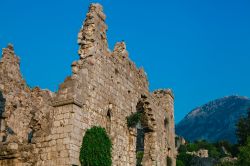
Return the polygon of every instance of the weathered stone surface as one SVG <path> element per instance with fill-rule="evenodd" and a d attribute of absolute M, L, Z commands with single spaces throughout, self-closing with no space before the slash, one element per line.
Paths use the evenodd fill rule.
<path fill-rule="evenodd" d="M 137 69 L 135 65 L 129 58 L 125 43 L 121 42 L 117 43 L 113 52 L 109 51 L 106 36 L 107 26 L 104 21 L 106 17 L 100 4 L 92 4 L 81 29 L 78 35 L 79 53 L 80 58 L 72 63 L 72 75 L 66 78 L 64 82 L 60 85 L 58 92 L 54 93 L 47 90 L 42 90 L 38 88 L 30 89 L 22 78 L 20 72 L 19 59 L 14 52 L 13 46 L 9 45 L 7 48 L 3 49 L 3 55 L 0 64 L 0 118 L 1 124 L 0 141 L 0 165 L 63 165 L 67 166 L 76 165 L 80 165 L 79 160 L 79 153 L 85 131 L 95 125 L 105 127 L 111 139 L 113 145 L 112 156 L 112 161 L 113 165 L 124 165 L 131 166 L 136 164 L 136 141 L 137 131 L 133 128 L 128 128 L 126 118 L 139 109 L 143 109 L 143 118 L 142 123 L 147 129 L 144 140 L 144 155 L 142 163 L 145 166 L 167 165 L 166 160 L 168 155 L 174 161 L 173 166 L 175 165 L 175 152 L 173 104 L 174 100 L 173 93 L 169 90 L 160 90 L 150 93 L 148 87 L 148 81 L 145 73 L 143 69 Z"/>

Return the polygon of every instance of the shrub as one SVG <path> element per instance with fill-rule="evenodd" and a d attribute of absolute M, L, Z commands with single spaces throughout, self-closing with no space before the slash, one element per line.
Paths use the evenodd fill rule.
<path fill-rule="evenodd" d="M 186 166 L 190 166 L 191 165 L 191 161 L 193 157 L 192 155 L 188 154 L 185 153 L 187 152 L 181 152 L 183 153 L 179 153 L 177 157 L 177 160 L 183 161 L 181 162 Z"/>
<path fill-rule="evenodd" d="M 216 166 L 236 166 L 236 163 L 235 162 L 231 162 L 227 161 L 228 162 L 222 162 L 217 164 Z"/>
<path fill-rule="evenodd" d="M 177 159 L 176 162 L 176 166 L 185 166 L 183 162 L 182 161 Z"/>
<path fill-rule="evenodd" d="M 82 145 L 80 151 L 80 161 L 82 165 L 87 166 L 111 166 L 112 163 L 111 154 L 112 145 L 110 140 L 104 128 L 103 128 L 95 126 L 90 129 L 87 130 L 84 137 L 83 138 Z"/>
<path fill-rule="evenodd" d="M 248 112 L 246 117 L 241 117 L 240 119 L 236 125 L 236 134 L 238 138 L 238 144 L 242 146 L 242 145 L 246 145 L 247 143 L 247 139 L 250 135 L 250 109 L 249 107 Z"/>
<path fill-rule="evenodd" d="M 138 123 L 138 121 L 139 123 L 142 117 L 142 113 L 140 112 L 134 112 L 136 113 L 132 113 L 130 116 L 126 117 L 127 121 L 127 126 L 130 127 L 135 127 Z"/>
<path fill-rule="evenodd" d="M 142 166 L 142 162 L 144 153 L 143 151 L 138 151 L 136 154 L 136 166 Z"/>
<path fill-rule="evenodd" d="M 199 149 L 198 143 L 190 143 L 189 145 L 188 143 L 186 147 L 187 151 L 192 152 L 200 150 Z"/>
<path fill-rule="evenodd" d="M 187 152 L 187 147 L 184 145 L 180 145 L 179 149 L 178 147 L 178 152 L 181 152 L 179 153 L 183 152 Z"/>
<path fill-rule="evenodd" d="M 249 138 L 248 136 L 247 141 L 245 146 L 241 146 L 239 149 L 239 154 L 238 159 L 237 163 L 238 161 L 238 165 L 243 166 L 249 166 L 250 164 L 250 136 Z"/>
<path fill-rule="evenodd" d="M 195 141 L 195 143 L 191 143 L 187 145 L 187 150 L 191 152 L 194 151 L 198 151 L 200 149 L 204 149 L 208 150 L 209 155 L 210 157 L 218 159 L 219 158 L 221 154 L 220 153 L 214 144 L 208 142 L 204 140 L 198 140 L 200 141 Z"/>

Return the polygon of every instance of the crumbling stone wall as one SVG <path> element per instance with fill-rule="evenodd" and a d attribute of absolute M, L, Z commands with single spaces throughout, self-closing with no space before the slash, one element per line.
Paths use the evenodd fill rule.
<path fill-rule="evenodd" d="M 30 89 L 22 78 L 20 71 L 20 62 L 19 58 L 15 55 L 13 46 L 8 44 L 8 47 L 3 49 L 2 58 L 0 62 L 0 96 L 1 100 L 0 131 L 0 165 L 5 165 L 7 163 L 25 163 L 25 165 L 30 165 L 39 159 L 33 154 L 36 148 L 36 143 L 40 143 L 37 141 L 33 143 L 33 138 L 42 137 L 49 133 L 48 129 L 51 122 L 49 117 L 50 111 L 53 107 L 49 106 L 49 101 L 52 97 L 53 94 L 50 92 L 45 90 L 43 91 L 38 88 Z M 12 164 L 8 164 L 6 165 L 14 165 Z"/>
<path fill-rule="evenodd" d="M 160 116 L 162 116 L 162 112 L 164 112 L 164 128 L 161 128 L 161 131 L 165 131 L 163 133 L 164 136 L 165 148 L 167 156 L 171 158 L 173 164 L 174 166 L 176 162 L 176 158 L 177 152 L 175 146 L 175 136 L 174 113 L 174 97 L 172 91 L 168 89 L 169 90 L 157 90 L 153 92 L 153 96 L 157 99 L 157 105 L 159 105 L 162 109 L 163 107 L 161 114 L 160 112 Z"/>
<path fill-rule="evenodd" d="M 109 51 L 106 34 L 107 28 L 105 21 L 106 16 L 103 12 L 102 6 L 98 4 L 92 4 L 81 29 L 78 35 L 79 53 L 79 60 L 72 63 L 72 75 L 66 78 L 60 87 L 57 93 L 53 93 L 47 90 L 42 90 L 38 88 L 30 89 L 22 78 L 20 73 L 19 64 L 19 59 L 14 53 L 13 47 L 9 46 L 3 50 L 3 54 L 0 66 L 0 89 L 6 101 L 1 119 L 4 125 L 1 129 L 1 135 L 2 142 L 0 146 L 1 151 L 0 156 L 0 165 L 6 165 L 6 162 L 12 162 L 11 166 L 16 164 L 31 165 L 80 165 L 79 160 L 79 154 L 82 141 L 85 131 L 95 125 L 105 127 L 112 141 L 113 146 L 112 153 L 112 161 L 113 165 L 136 165 L 136 129 L 127 127 L 126 117 L 137 111 L 139 103 L 143 108 L 145 117 L 144 124 L 148 129 L 144 141 L 144 155 L 142 163 L 146 166 L 167 165 L 166 160 L 167 156 L 171 157 L 175 162 L 174 122 L 173 111 L 173 93 L 169 90 L 161 90 L 150 93 L 148 89 L 148 81 L 145 73 L 143 69 L 137 69 L 134 63 L 129 59 L 127 50 L 124 42 L 118 42 L 113 51 Z M 11 134 L 6 128 L 11 128 Z"/>

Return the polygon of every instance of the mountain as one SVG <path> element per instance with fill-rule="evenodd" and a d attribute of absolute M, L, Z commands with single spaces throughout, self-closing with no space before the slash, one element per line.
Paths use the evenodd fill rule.
<path fill-rule="evenodd" d="M 236 128 L 235 126 L 240 117 L 246 115 L 248 108 L 250 108 L 250 99 L 246 97 L 237 96 L 229 96 L 212 101 L 204 105 L 193 110 L 181 121 L 176 125 L 176 134 L 182 136 L 187 140 L 191 141 L 204 139 L 212 142 L 220 140 L 227 140 L 235 144 L 237 140 L 235 132 Z"/>

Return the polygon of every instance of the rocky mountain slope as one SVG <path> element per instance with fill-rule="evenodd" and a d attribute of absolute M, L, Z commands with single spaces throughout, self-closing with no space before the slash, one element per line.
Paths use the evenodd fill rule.
<path fill-rule="evenodd" d="M 250 99 L 246 97 L 236 96 L 228 96 L 223 98 L 212 101 L 202 106 L 195 109 L 188 114 L 182 121 L 177 124 L 176 129 L 176 134 L 182 136 L 187 140 L 191 141 L 203 139 L 213 142 L 214 141 L 223 140 L 227 140 L 232 143 L 236 143 L 237 139 L 235 133 L 235 129 L 236 129 L 235 125 L 240 117 L 246 115 L 248 108 L 250 108 Z"/>

